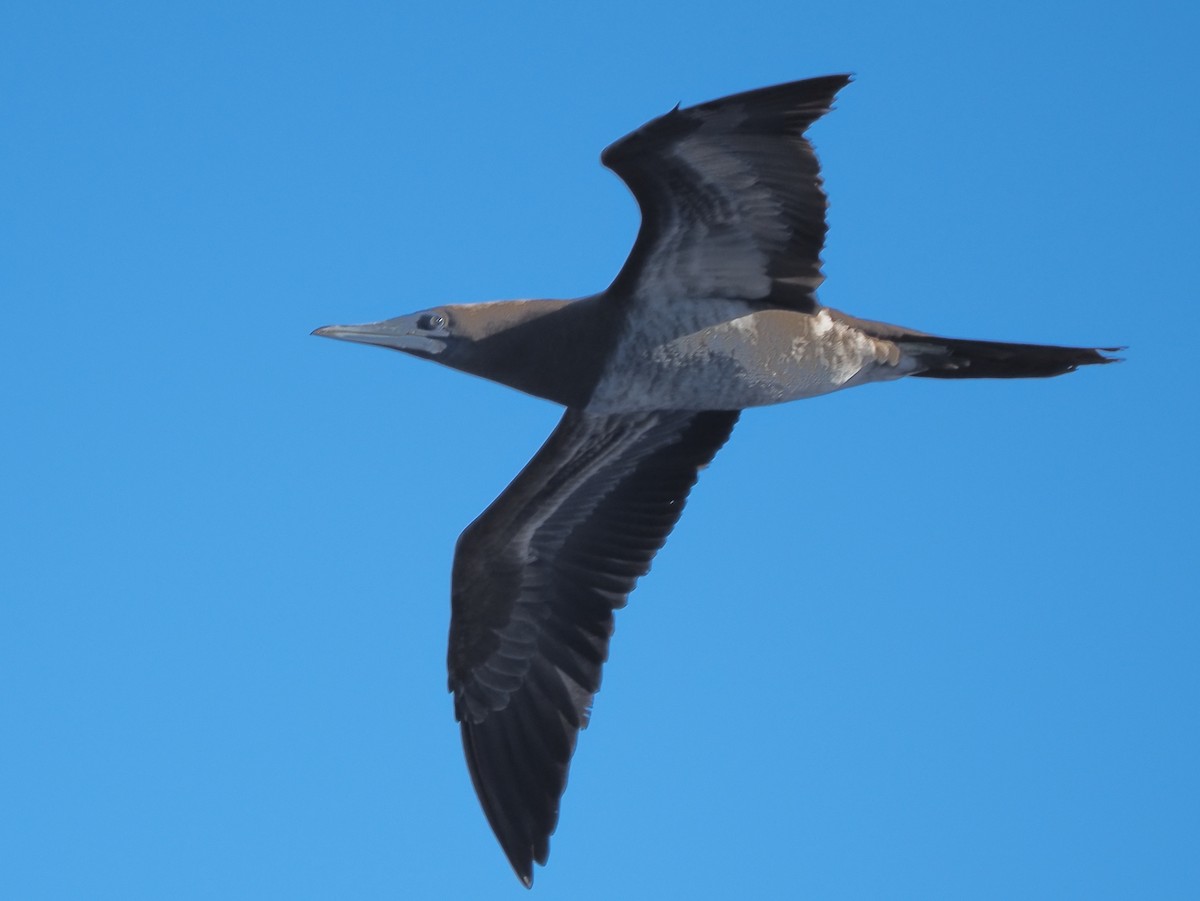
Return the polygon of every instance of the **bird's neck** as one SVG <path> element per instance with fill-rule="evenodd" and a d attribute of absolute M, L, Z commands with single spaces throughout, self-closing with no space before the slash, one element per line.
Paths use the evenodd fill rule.
<path fill-rule="evenodd" d="M 514 300 L 465 305 L 455 308 L 455 319 L 471 340 L 464 352 L 440 358 L 439 362 L 567 406 L 584 406 L 590 396 L 618 333 L 617 312 L 596 296 L 574 300 Z"/>

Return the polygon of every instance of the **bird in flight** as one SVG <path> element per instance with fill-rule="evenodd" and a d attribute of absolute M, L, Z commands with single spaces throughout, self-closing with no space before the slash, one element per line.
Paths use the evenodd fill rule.
<path fill-rule="evenodd" d="M 668 112 L 607 147 L 600 160 L 624 180 L 641 209 L 641 226 L 626 263 L 605 291 L 575 300 L 517 300 L 445 305 L 374 323 L 319 328 L 317 335 L 404 351 L 564 405 L 560 424 L 514 481 L 459 537 L 452 566 L 448 680 L 471 778 L 487 819 L 521 882 L 531 887 L 534 863 L 545 864 L 579 730 L 587 726 L 613 629 L 613 619 L 677 521 L 698 473 L 727 441 L 741 410 L 909 376 L 928 378 L 1047 377 L 1114 360 L 1111 348 L 1084 348 L 953 339 L 845 315 L 818 302 L 827 203 L 815 153 L 805 134 L 851 77 L 831 75 L 759 89 Z"/>

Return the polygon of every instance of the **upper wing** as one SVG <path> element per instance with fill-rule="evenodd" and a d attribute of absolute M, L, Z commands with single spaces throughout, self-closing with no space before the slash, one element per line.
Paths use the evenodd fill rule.
<path fill-rule="evenodd" d="M 613 608 L 620 608 L 677 521 L 698 472 L 727 439 L 739 414 L 735 411 L 663 411 L 596 416 L 569 408 L 555 431 L 508 488 L 460 537 L 454 560 L 449 658 L 450 683 L 472 780 L 488 820 L 521 881 L 531 886 L 533 860 L 544 865 L 579 728 L 586 727 L 613 628 Z"/>
<path fill-rule="evenodd" d="M 813 147 L 803 136 L 809 125 L 830 109 L 835 93 L 851 79 L 849 75 L 834 75 L 789 83 L 734 95 L 686 109 L 674 109 L 607 147 L 600 159 L 626 182 L 641 208 L 642 220 L 636 243 L 609 292 L 648 299 L 667 297 L 761 299 L 774 305 L 815 311 L 815 290 L 822 280 L 819 257 L 826 233 L 826 200 Z"/>

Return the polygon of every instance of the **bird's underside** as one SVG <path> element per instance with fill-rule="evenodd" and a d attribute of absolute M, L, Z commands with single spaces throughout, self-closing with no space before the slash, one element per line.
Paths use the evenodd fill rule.
<path fill-rule="evenodd" d="M 471 778 L 488 820 L 520 880 L 531 886 L 534 862 L 545 864 L 579 730 L 587 725 L 613 628 L 613 610 L 622 606 L 678 519 L 698 473 L 727 440 L 742 408 L 797 399 L 906 375 L 935 378 L 1043 377 L 1113 360 L 1098 349 L 949 339 L 844 315 L 817 302 L 826 202 L 815 155 L 804 134 L 850 78 L 840 74 L 781 85 L 671 111 L 608 147 L 601 160 L 627 183 L 643 212 L 639 234 L 625 265 L 605 293 L 577 301 L 512 301 L 444 306 L 365 326 L 326 326 L 318 334 L 402 350 L 556 401 L 567 408 L 560 423 L 528 465 L 458 540 L 452 573 L 449 679 Z"/>

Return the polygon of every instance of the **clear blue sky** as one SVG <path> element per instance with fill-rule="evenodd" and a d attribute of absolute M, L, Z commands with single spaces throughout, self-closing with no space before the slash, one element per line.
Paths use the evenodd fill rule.
<path fill-rule="evenodd" d="M 1190 3 L 794 3 L 293 4 L 240 1 L 197 5 L 6 3 L 0 13 L 0 418 L 0 897 L 17 899 L 524 898 L 472 796 L 444 679 L 449 571 L 455 537 L 527 461 L 559 416 L 553 405 L 397 354 L 308 337 L 316 325 L 383 318 L 446 301 L 587 294 L 607 285 L 634 238 L 637 210 L 621 183 L 596 162 L 602 146 L 671 106 L 813 74 L 856 72 L 836 111 L 813 130 L 833 204 L 823 301 L 857 314 L 960 337 L 1130 346 L 1127 363 L 1045 381 L 887 384 L 747 414 L 619 622 L 592 726 L 582 737 L 538 898 L 1191 898 L 1200 896 L 1197 529 L 1197 282 L 1200 24 Z"/>

